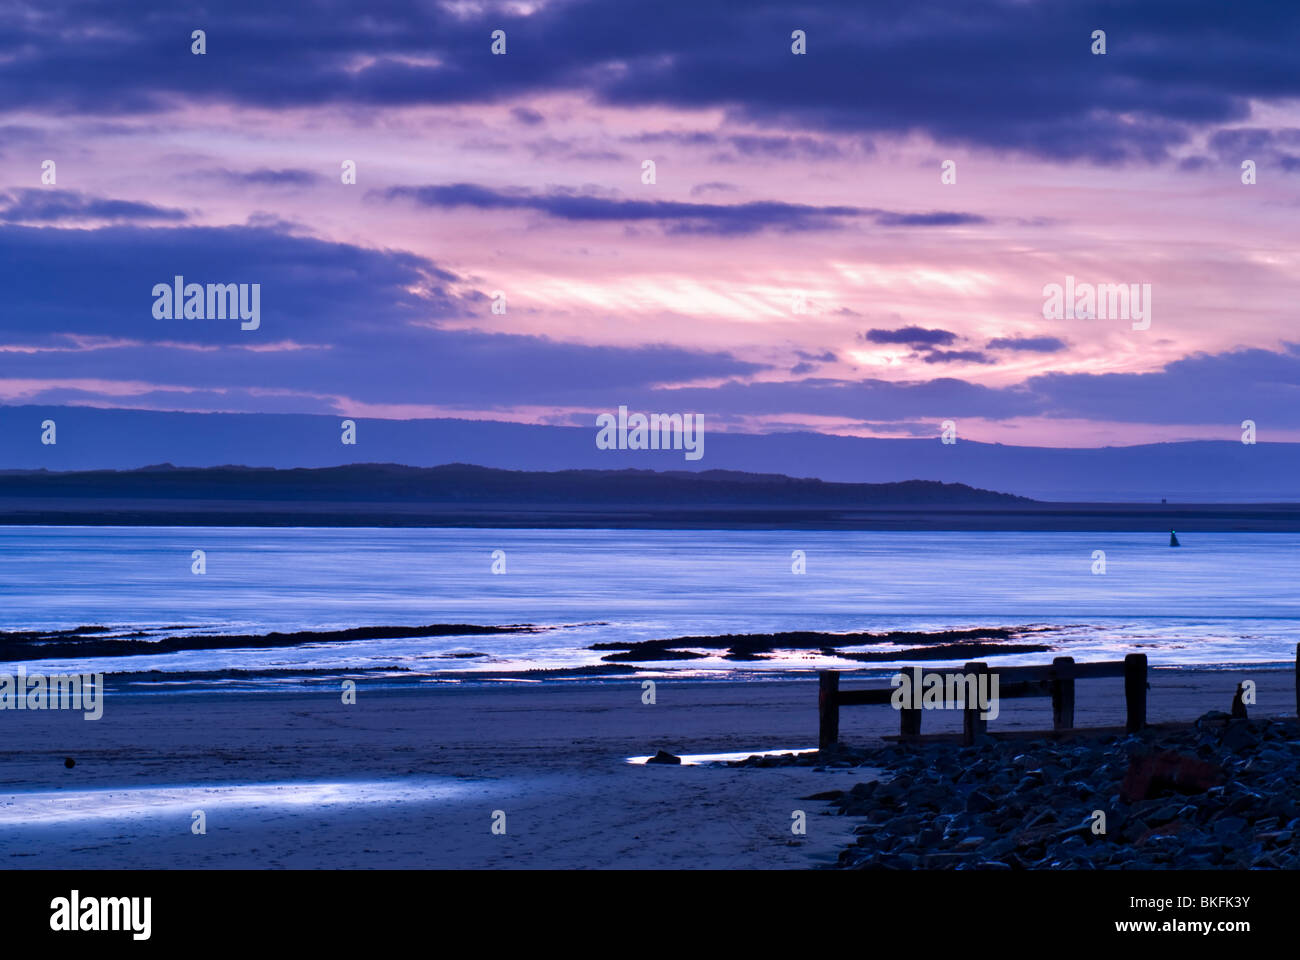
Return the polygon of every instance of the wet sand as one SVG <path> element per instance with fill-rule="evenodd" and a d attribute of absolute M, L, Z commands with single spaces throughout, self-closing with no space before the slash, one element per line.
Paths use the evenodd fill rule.
<path fill-rule="evenodd" d="M 0 712 L 0 868 L 805 868 L 829 862 L 852 841 L 853 820 L 806 796 L 870 779 L 871 770 L 797 767 L 656 766 L 628 764 L 627 758 L 665 750 L 682 755 L 806 748 L 817 745 L 816 681 L 812 679 L 768 682 L 659 682 L 654 705 L 644 704 L 639 682 L 425 685 L 416 689 L 358 689 L 356 705 L 344 705 L 337 691 L 302 694 L 109 694 L 102 719 L 90 722 L 73 712 Z M 1258 716 L 1295 713 L 1294 671 L 1253 669 L 1222 671 L 1153 670 L 1148 704 L 1151 722 L 1190 720 L 1210 709 L 1226 710 L 1238 679 L 1255 679 L 1259 691 Z M 1075 716 L 1080 726 L 1123 723 L 1122 681 L 1080 682 Z M 865 743 L 896 732 L 898 717 L 888 706 L 845 708 L 840 733 L 845 742 Z M 1006 701 L 991 731 L 1050 727 L 1048 699 Z M 959 730 L 956 711 L 926 711 L 926 731 Z M 206 835 L 190 831 L 196 809 L 206 813 Z M 806 814 L 807 834 L 792 833 L 793 812 Z M 495 811 L 505 812 L 505 835 L 492 833 Z"/>

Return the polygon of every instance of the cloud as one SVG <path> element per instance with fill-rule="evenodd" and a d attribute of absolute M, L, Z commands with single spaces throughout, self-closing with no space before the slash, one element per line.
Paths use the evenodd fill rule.
<path fill-rule="evenodd" d="M 44 129 L 18 124 L 0 124 L 0 156 L 4 156 L 13 145 L 32 146 L 48 142 L 49 134 Z"/>
<path fill-rule="evenodd" d="M 517 106 L 511 110 L 511 115 L 519 122 L 525 125 L 532 126 L 543 124 L 545 121 L 543 114 L 536 110 L 525 106 Z"/>
<path fill-rule="evenodd" d="M 325 178 L 319 173 L 304 169 L 279 169 L 259 168 L 246 171 L 235 171 L 224 169 L 202 171 L 195 176 L 218 179 L 233 185 L 282 186 L 299 187 L 311 186 L 324 182 Z"/>
<path fill-rule="evenodd" d="M 740 134 L 719 138 L 729 149 L 712 154 L 710 159 L 714 162 L 732 163 L 750 159 L 814 162 L 843 159 L 852 155 L 872 155 L 875 148 L 869 143 L 856 144 L 854 149 L 848 149 L 832 138 L 807 136 Z"/>
<path fill-rule="evenodd" d="M 963 417 L 1003 421 L 1020 418 L 1039 418 L 1176 425 L 1220 424 L 1234 429 L 1244 419 L 1254 419 L 1259 425 L 1292 425 L 1300 388 L 1300 353 L 1259 350 L 1239 350 L 1176 361 L 1146 374 L 1048 374 L 1000 388 L 949 377 L 895 381 L 870 378 L 855 381 L 812 377 L 798 380 L 745 382 L 734 379 L 714 387 L 690 387 L 661 391 L 632 392 L 628 401 L 652 410 L 667 404 L 719 416 L 784 418 L 791 422 L 812 417 L 842 418 L 884 424 L 950 417 Z"/>
<path fill-rule="evenodd" d="M 882 344 L 903 344 L 918 349 L 929 347 L 952 345 L 958 338 L 957 334 L 941 329 L 928 329 L 915 326 L 907 326 L 895 329 L 872 329 L 858 336 L 866 342 Z"/>
<path fill-rule="evenodd" d="M 785 159 L 840 159 L 845 153 L 835 141 L 804 136 L 738 135 L 732 135 L 727 140 L 728 144 L 739 153 L 746 156 Z"/>
<path fill-rule="evenodd" d="M 1269 129 L 1265 128 L 1234 128 L 1218 131 L 1209 138 L 1208 145 L 1219 161 L 1238 168 L 1243 160 L 1254 160 L 1257 166 L 1277 168 L 1285 172 L 1300 172 L 1300 129 L 1292 128 Z M 1208 161 L 1207 157 L 1190 157 L 1188 166 Z"/>
<path fill-rule="evenodd" d="M 1102 164 L 1160 162 L 1200 131 L 1243 122 L 1256 102 L 1284 102 L 1300 95 L 1292 38 L 1300 34 L 1300 6 L 1285 2 L 1251 4 L 1240 16 L 1224 16 L 1221 0 L 1152 0 L 1139 4 L 1069 0 L 1052 2 L 938 0 L 923 7 L 897 0 L 872 5 L 869 15 L 834 0 L 747 6 L 742 17 L 730 0 L 703 0 L 672 8 L 656 0 L 586 0 L 528 5 L 406 4 L 385 6 L 380 17 L 364 6 L 332 6 L 327 16 L 308 0 L 228 0 L 212 23 L 206 57 L 189 55 L 189 30 L 212 19 L 202 0 L 139 0 L 128 19 L 117 9 L 57 0 L 15 0 L 0 58 L 0 84 L 33 112 L 114 115 L 158 112 L 189 104 L 227 103 L 260 108 L 498 103 L 574 91 L 609 106 L 723 110 L 729 119 L 792 133 L 905 136 L 920 131 L 940 143 Z M 792 56 L 788 36 L 794 21 L 809 34 L 808 54 Z M 509 56 L 491 56 L 489 33 L 499 27 L 509 34 Z M 1090 55 L 1091 31 L 1103 24 L 1109 35 L 1108 55 Z"/>
<path fill-rule="evenodd" d="M 953 332 L 937 328 L 924 328 L 916 326 L 905 326 L 893 329 L 874 328 L 858 335 L 859 340 L 870 343 L 904 345 L 918 352 L 926 364 L 971 363 L 987 365 L 997 362 L 979 350 L 943 350 L 938 348 L 952 345 L 963 339 Z"/>
<path fill-rule="evenodd" d="M 1300 355 L 1257 349 L 1242 349 L 1216 354 L 1196 354 L 1167 364 L 1161 370 L 1149 373 L 1076 374 L 1051 373 L 1031 378 L 1024 386 L 1040 397 L 1045 414 L 1125 422 L 1180 424 L 1220 423 L 1235 427 L 1244 419 L 1254 419 L 1260 424 L 1293 425 L 1296 408 L 1300 407 Z"/>
<path fill-rule="evenodd" d="M 1033 415 L 1042 408 L 1042 401 L 1030 392 L 1017 388 L 994 388 L 949 377 L 897 382 L 876 379 L 850 380 L 815 378 L 777 382 L 770 381 L 750 382 L 731 380 L 713 388 L 687 387 L 656 393 L 634 394 L 631 401 L 651 410 L 671 401 L 673 408 L 705 411 L 706 415 L 725 415 L 803 418 L 828 417 L 889 422 L 916 418 L 961 416 L 999 420 Z"/>
<path fill-rule="evenodd" d="M 929 364 L 940 363 L 957 363 L 961 362 L 983 364 L 993 364 L 994 360 L 981 352 L 969 350 L 949 351 L 931 349 L 924 355 L 924 362 Z"/>
<path fill-rule="evenodd" d="M 74 191 L 57 189 L 21 188 L 7 193 L 0 193 L 0 222 L 15 223 L 53 223 L 61 221 L 183 221 L 189 218 L 185 211 L 142 202 L 95 197 Z"/>
<path fill-rule="evenodd" d="M 1069 345 L 1058 337 L 1045 336 L 1033 337 L 1016 336 L 990 339 L 984 349 L 991 350 L 1006 350 L 1043 353 L 1051 353 L 1064 351 Z"/>
<path fill-rule="evenodd" d="M 733 204 L 711 204 L 694 202 L 633 200 L 557 188 L 542 194 L 521 188 L 499 189 L 468 183 L 442 185 L 396 186 L 370 193 L 391 200 L 407 200 L 426 207 L 441 208 L 468 207 L 481 210 L 530 210 L 561 220 L 592 222 L 659 222 L 671 233 L 742 235 L 772 229 L 785 232 L 841 229 L 847 219 L 867 218 L 886 226 L 944 226 L 954 222 L 983 222 L 977 215 L 944 213 L 916 215 L 847 206 L 818 206 L 771 201 L 757 201 Z"/>
<path fill-rule="evenodd" d="M 735 192 L 739 189 L 736 185 L 725 182 L 717 181 L 710 181 L 693 186 L 690 192 L 691 197 L 699 196 L 711 192 L 717 192 L 728 193 Z"/>
<path fill-rule="evenodd" d="M 834 362 L 839 358 L 833 351 L 827 350 L 821 353 L 813 353 L 802 350 L 794 350 L 795 354 L 801 361 L 790 368 L 791 376 L 804 376 L 816 370 L 819 365 Z"/>
<path fill-rule="evenodd" d="M 285 233 L 271 227 L 110 227 L 82 230 L 0 226 L 0 283 L 6 291 L 6 308 L 0 316 L 0 346 L 6 346 L 2 378 L 66 389 L 71 380 L 117 383 L 102 396 L 226 396 L 222 409 L 258 394 L 300 398 L 294 403 L 318 410 L 340 396 L 371 404 L 432 404 L 471 409 L 574 405 L 655 387 L 751 376 L 771 368 L 718 351 L 698 351 L 658 343 L 621 347 L 565 343 L 546 337 L 442 328 L 442 321 L 488 315 L 490 299 L 464 279 L 424 258 L 400 251 L 377 250 Z M 261 328 L 242 332 L 238 320 L 167 320 L 153 317 L 153 287 L 178 275 L 193 283 L 260 283 Z"/>
<path fill-rule="evenodd" d="M 629 159 L 624 155 L 615 151 L 597 148 L 587 145 L 591 141 L 576 139 L 564 139 L 551 136 L 546 136 L 524 143 L 524 146 L 535 159 L 552 158 L 609 163 L 616 162 L 625 162 Z"/>
<path fill-rule="evenodd" d="M 889 227 L 936 227 L 970 225 L 986 223 L 986 218 L 977 215 L 953 212 L 901 213 L 879 211 L 876 220 L 879 225 Z"/>
<path fill-rule="evenodd" d="M 661 144 L 665 143 L 677 146 L 715 146 L 722 142 L 722 136 L 716 133 L 707 131 L 651 131 L 624 137 L 625 142 L 637 144 Z"/>
<path fill-rule="evenodd" d="M 463 330 L 465 320 L 488 315 L 490 299 L 465 278 L 421 256 L 283 233 L 271 227 L 148 227 L 125 225 L 73 230 L 0 225 L 0 283 L 6 291 L 6 308 L 0 316 L 0 346 L 5 347 L 2 386 L 35 401 L 78 394 L 78 401 L 121 404 L 124 400 L 173 408 L 321 410 L 347 400 L 374 405 L 432 405 L 468 411 L 617 406 L 620 402 L 646 409 L 688 409 L 722 417 L 834 417 L 885 423 L 943 416 L 1006 420 L 1031 417 L 1169 424 L 1237 424 L 1248 417 L 1265 426 L 1292 423 L 1300 394 L 1300 345 L 1193 355 L 1148 373 L 1047 373 L 1001 387 L 946 376 L 898 381 L 814 377 L 777 381 L 770 366 L 741 359 L 725 351 L 693 350 L 658 343 L 623 347 L 565 343 L 548 337 Z M 159 319 L 152 317 L 152 286 L 180 274 L 191 282 L 261 283 L 262 329 L 243 332 L 236 321 Z M 907 326 L 862 334 L 868 342 L 901 343 L 943 362 L 982 363 L 980 351 L 940 349 L 960 339 L 952 331 Z M 833 362 L 833 351 L 794 351 L 799 365 Z"/>

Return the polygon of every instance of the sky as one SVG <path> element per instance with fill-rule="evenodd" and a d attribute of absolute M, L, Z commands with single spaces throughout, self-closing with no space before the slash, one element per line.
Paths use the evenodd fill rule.
<path fill-rule="evenodd" d="M 761 432 L 801 429 L 856 436 L 933 437 L 950 418 L 963 438 L 1071 448 L 1240 436 L 1242 420 L 1256 421 L 1259 441 L 1300 441 L 1300 330 L 1296 305 L 1300 193 L 1300 6 L 1292 2 L 810 2 L 619 0 L 520 3 L 80 2 L 0 1 L 0 403 L 396 418 L 454 417 L 593 426 L 595 414 L 618 409 L 702 413 L 709 429 Z M 260 321 L 155 316 L 154 285 L 185 282 L 260 284 Z M 1150 289 L 1148 327 L 1124 317 L 1044 318 L 1045 288 L 1067 279 Z"/>

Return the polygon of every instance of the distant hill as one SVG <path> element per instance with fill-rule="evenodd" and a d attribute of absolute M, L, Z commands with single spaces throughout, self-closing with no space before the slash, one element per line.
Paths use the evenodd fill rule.
<path fill-rule="evenodd" d="M 1300 444 L 1263 442 L 1247 446 L 1233 439 L 1101 448 L 1047 448 L 975 443 L 960 436 L 956 444 L 943 446 L 938 439 L 865 439 L 800 431 L 760 435 L 706 431 L 703 460 L 685 461 L 682 451 L 625 451 L 596 449 L 595 427 L 566 427 L 449 419 L 404 420 L 357 420 L 357 445 L 340 443 L 340 416 L 289 414 L 195 414 L 73 407 L 0 406 L 0 468 L 64 470 L 129 469 L 165 461 L 192 468 L 234 463 L 283 468 L 339 466 L 359 462 L 387 462 L 423 467 L 460 462 L 511 470 L 541 471 L 642 469 L 689 472 L 720 470 L 783 475 L 850 483 L 887 483 L 920 480 L 962 484 L 1045 500 L 1068 502 L 1300 503 Z M 57 445 L 40 444 L 41 422 L 49 417 L 58 423 Z M 1267 425 L 1260 424 L 1260 439 L 1267 441 Z"/>
<path fill-rule="evenodd" d="M 153 525 L 597 527 L 606 528 L 1112 530 L 1300 530 L 1300 506 L 1052 504 L 960 484 L 918 480 L 879 484 L 843 483 L 723 470 L 691 471 L 609 470 L 514 471 L 458 463 L 426 468 L 383 463 L 296 469 L 235 466 L 184 468 L 165 463 L 127 471 L 10 471 L 0 474 L 0 524 Z"/>
<path fill-rule="evenodd" d="M 1005 505 L 1033 502 L 1025 498 L 965 486 L 918 480 L 880 484 L 854 484 L 717 470 L 699 472 L 634 470 L 511 471 L 458 463 L 429 468 L 390 464 L 356 464 L 338 467 L 283 470 L 237 466 L 185 468 L 162 464 L 128 471 L 10 471 L 0 474 L 0 499 L 129 500 L 301 503 L 404 504 L 427 507 L 484 504 L 515 507 L 558 506 L 783 507 L 887 507 Z"/>

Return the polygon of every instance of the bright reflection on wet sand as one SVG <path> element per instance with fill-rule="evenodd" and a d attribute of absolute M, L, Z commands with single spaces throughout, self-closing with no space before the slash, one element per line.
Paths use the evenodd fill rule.
<path fill-rule="evenodd" d="M 165 786 L 142 788 L 109 788 L 80 791 L 45 791 L 0 795 L 0 827 L 102 819 L 128 819 L 190 812 L 196 809 L 370 805 L 446 799 L 469 791 L 468 785 L 446 780 L 406 780 L 399 782 L 377 781 L 326 782 L 277 782 L 212 786 Z"/>

